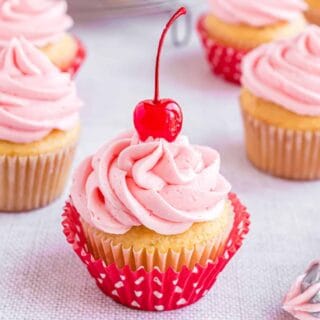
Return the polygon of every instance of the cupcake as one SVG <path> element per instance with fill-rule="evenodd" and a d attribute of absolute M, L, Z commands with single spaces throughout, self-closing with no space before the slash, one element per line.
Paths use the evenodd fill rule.
<path fill-rule="evenodd" d="M 315 24 L 320 25 L 320 4 L 319 0 L 306 0 L 307 3 L 309 7 L 305 14 L 306 17 L 309 22 Z"/>
<path fill-rule="evenodd" d="M 77 95 L 75 85 L 71 80 L 69 73 L 61 73 L 43 53 L 26 40 L 22 39 L 12 39 L 7 48 L 2 50 L 0 54 L 0 182 L 0 211 L 26 211 L 47 205 L 61 194 L 70 168 L 79 133 L 79 108 L 81 103 Z"/>
<path fill-rule="evenodd" d="M 302 320 L 316 320 L 320 318 L 320 261 L 314 261 L 303 275 L 299 276 L 295 282 L 286 296 L 283 303 L 283 309 L 289 313 L 297 319 Z"/>
<path fill-rule="evenodd" d="M 74 74 L 78 69 L 82 63 L 85 57 L 85 50 L 80 40 L 67 32 L 73 26 L 73 21 L 71 17 L 67 15 L 67 3 L 63 0 L 6 0 L 0 2 L 0 49 L 5 48 L 10 42 L 12 38 L 21 36 L 28 40 L 43 51 L 58 68 L 62 71 Z"/>
<path fill-rule="evenodd" d="M 231 185 L 220 173 L 220 157 L 218 152 L 208 147 L 192 145 L 187 137 L 180 133 L 182 125 L 182 113 L 178 104 L 170 99 L 158 99 L 158 80 L 156 80 L 155 99 L 140 102 L 134 112 L 135 130 L 129 130 L 103 145 L 97 152 L 83 161 L 75 171 L 70 199 L 65 208 L 63 226 L 68 240 L 83 262 L 87 264 L 89 271 L 103 292 L 122 304 L 138 309 L 158 311 L 170 310 L 186 306 L 196 301 L 206 294 L 224 267 L 241 245 L 244 235 L 248 232 L 249 216 L 235 195 L 230 194 Z M 170 20 L 161 38 L 158 54 L 156 71 L 158 70 L 160 53 L 164 37 L 169 27 L 178 17 L 186 12 L 182 7 Z"/>
<path fill-rule="evenodd" d="M 211 9 L 210 13 L 201 17 L 198 24 L 198 29 L 207 57 L 209 63 L 214 73 L 222 76 L 231 82 L 240 83 L 241 73 L 241 62 L 244 55 L 251 50 L 263 44 L 277 40 L 295 36 L 303 30 L 306 24 L 303 13 L 307 6 L 303 0 L 252 1 L 244 0 L 210 0 L 210 5 Z"/>
<path fill-rule="evenodd" d="M 320 178 L 320 145 L 319 141 L 320 131 L 320 95 L 319 91 L 320 75 L 320 28 L 315 26 L 309 26 L 302 34 L 290 40 L 282 41 L 263 46 L 253 51 L 244 58 L 243 65 L 242 89 L 240 99 L 244 122 L 247 155 L 250 160 L 257 168 L 276 176 L 291 179 L 307 180 Z"/>

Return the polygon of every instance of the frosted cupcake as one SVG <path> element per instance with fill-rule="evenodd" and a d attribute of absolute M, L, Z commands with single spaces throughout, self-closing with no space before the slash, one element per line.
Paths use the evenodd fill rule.
<path fill-rule="evenodd" d="M 309 6 L 307 12 L 306 10 L 305 15 L 308 21 L 311 23 L 315 24 L 320 25 L 320 2 L 317 0 L 306 0 L 306 1 L 308 5 Z"/>
<path fill-rule="evenodd" d="M 71 194 L 72 202 L 81 217 L 81 221 L 89 247 L 95 258 L 103 258 L 108 265 L 114 263 L 120 268 L 127 264 L 134 270 L 142 266 L 149 271 L 156 266 L 165 272 L 170 266 L 180 272 L 182 265 L 192 269 L 199 261 L 204 265 L 209 259 L 216 260 L 219 248 L 223 247 L 233 225 L 234 214 L 227 197 L 231 187 L 229 183 L 219 174 L 220 160 L 219 154 L 211 148 L 191 145 L 186 136 L 178 136 L 175 141 L 170 143 L 163 139 L 149 139 L 143 143 L 135 131 L 131 131 L 116 138 L 102 147 L 98 152 L 84 161 L 76 171 Z M 117 246 L 126 249 L 125 253 L 119 249 L 119 256 L 112 253 Z M 169 257 L 172 250 L 176 252 L 176 261 Z M 193 247 L 207 248 L 203 253 L 200 249 L 192 251 Z M 182 252 L 186 249 L 190 251 L 187 257 Z"/>
<path fill-rule="evenodd" d="M 320 129 L 320 96 L 318 88 L 320 81 L 320 28 L 315 26 L 310 26 L 300 35 L 293 39 L 263 46 L 253 51 L 245 57 L 243 64 L 243 76 L 242 81 L 243 87 L 240 98 L 244 121 L 246 140 L 246 146 L 248 157 L 256 167 L 273 175 L 291 179 L 320 179 L 320 161 L 319 157 L 320 147 L 319 141 Z"/>
<path fill-rule="evenodd" d="M 7 48 L 2 50 L 0 54 L 0 189 L 0 211 L 22 211 L 34 209 L 48 204 L 61 194 L 70 168 L 79 133 L 79 108 L 81 103 L 77 95 L 75 85 L 71 80 L 69 74 L 60 72 L 41 51 L 25 40 L 12 39 Z"/>
<path fill-rule="evenodd" d="M 241 71 L 241 60 L 246 53 L 262 44 L 294 36 L 301 32 L 304 28 L 306 24 L 303 14 L 307 7 L 306 3 L 302 0 L 272 0 L 260 1 L 238 0 L 210 0 L 210 13 L 200 18 L 198 28 L 207 56 L 210 65 L 215 73 L 221 75 L 226 79 L 236 83 L 240 83 Z"/>
<path fill-rule="evenodd" d="M 0 2 L 0 49 L 5 48 L 10 42 L 12 38 L 22 36 L 29 41 L 42 50 L 61 71 L 67 71 L 74 74 L 82 63 L 85 56 L 85 49 L 79 40 L 67 32 L 73 25 L 73 19 L 66 13 L 67 9 L 67 3 L 63 0 L 6 0 Z"/>
<path fill-rule="evenodd" d="M 206 294 L 223 268 L 241 245 L 243 236 L 248 232 L 249 218 L 244 208 L 234 195 L 229 194 L 231 187 L 229 183 L 220 173 L 220 157 L 217 151 L 205 146 L 195 146 L 190 143 L 187 137 L 180 134 L 182 126 L 182 113 L 178 104 L 170 99 L 158 99 L 158 73 L 159 59 L 164 37 L 170 25 L 186 11 L 182 7 L 170 20 L 161 38 L 158 52 L 155 96 L 153 100 L 146 100 L 139 103 L 134 112 L 134 122 L 136 130 L 130 130 L 103 145 L 96 153 L 84 160 L 75 172 L 71 192 L 71 198 L 65 209 L 64 218 L 64 231 L 73 247 L 103 291 L 117 301 L 134 308 L 157 311 L 170 310 L 183 307 L 196 301 Z"/>

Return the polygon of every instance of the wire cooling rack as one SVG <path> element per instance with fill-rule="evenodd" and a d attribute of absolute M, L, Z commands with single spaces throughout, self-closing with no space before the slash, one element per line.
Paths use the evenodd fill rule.
<path fill-rule="evenodd" d="M 147 14 L 165 12 L 169 12 L 176 8 L 180 5 L 184 5 L 189 7 L 200 1 L 198 0 L 187 0 L 183 1 L 179 0 L 68 0 L 70 10 L 73 14 L 80 15 L 86 15 L 91 14 L 97 16 L 102 16 L 110 18 L 115 18 L 126 17 L 134 15 L 143 15 Z"/>

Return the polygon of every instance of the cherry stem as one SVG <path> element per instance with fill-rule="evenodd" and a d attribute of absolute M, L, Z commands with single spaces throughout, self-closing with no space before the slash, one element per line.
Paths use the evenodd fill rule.
<path fill-rule="evenodd" d="M 155 90 L 154 101 L 156 104 L 159 100 L 159 76 L 160 58 L 163 46 L 164 40 L 169 29 L 177 19 L 181 16 L 186 14 L 187 12 L 186 8 L 182 7 L 178 10 L 177 10 L 167 23 L 161 35 L 159 42 L 157 53 L 156 61 L 155 78 Z"/>

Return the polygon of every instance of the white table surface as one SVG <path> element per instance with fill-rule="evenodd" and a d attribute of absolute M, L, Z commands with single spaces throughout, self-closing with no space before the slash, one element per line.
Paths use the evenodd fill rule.
<path fill-rule="evenodd" d="M 221 151 L 223 173 L 233 185 L 233 189 L 248 207 L 252 217 L 251 232 L 240 251 L 227 267 L 210 293 L 195 305 L 178 311 L 158 314 L 133 311 L 115 303 L 101 293 L 83 265 L 66 242 L 60 225 L 62 208 L 68 192 L 51 206 L 32 213 L 20 214 L 0 214 L 0 319 L 10 320 L 25 319 L 118 319 L 160 319 L 269 320 L 290 320 L 290 316 L 281 311 L 280 304 L 284 295 L 296 276 L 305 269 L 310 261 L 320 255 L 320 231 L 319 182 L 290 182 L 270 177 L 255 170 L 246 159 L 243 143 L 241 119 L 238 104 L 239 88 L 214 77 L 207 67 L 198 39 L 194 33 L 191 45 L 177 50 L 168 40 L 162 61 L 161 80 L 161 93 L 180 102 L 185 115 L 184 130 L 193 143 L 208 145 Z M 79 23 L 74 30 L 88 46 L 89 57 L 77 80 L 80 94 L 86 103 L 83 113 L 83 132 L 75 163 L 96 150 L 98 146 L 132 124 L 132 110 L 139 100 L 152 97 L 153 85 L 154 55 L 159 33 L 165 20 L 164 15 L 146 18 L 133 18 L 129 20 L 105 22 L 101 21 Z"/>

